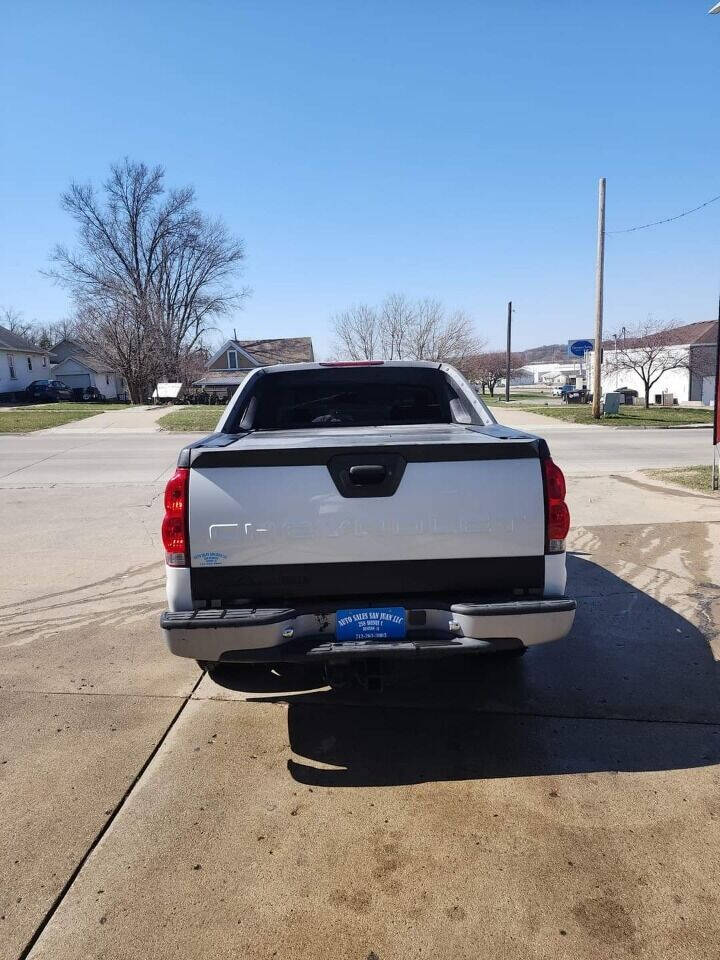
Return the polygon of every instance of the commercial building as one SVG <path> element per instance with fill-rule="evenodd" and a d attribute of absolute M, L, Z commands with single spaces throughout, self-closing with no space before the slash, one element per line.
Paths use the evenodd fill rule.
<path fill-rule="evenodd" d="M 705 321 L 674 327 L 650 337 L 626 343 L 622 337 L 604 342 L 601 380 L 603 393 L 622 387 L 636 390 L 642 398 L 645 388 L 641 372 L 630 368 L 630 364 L 648 370 L 651 362 L 659 375 L 651 387 L 649 399 L 651 403 L 663 403 L 663 394 L 671 394 L 679 403 L 696 402 L 711 405 L 714 397 L 715 363 L 718 335 L 718 321 Z M 588 381 L 592 382 L 595 354 L 591 352 L 588 357 Z M 650 361 L 651 352 L 656 359 Z"/>

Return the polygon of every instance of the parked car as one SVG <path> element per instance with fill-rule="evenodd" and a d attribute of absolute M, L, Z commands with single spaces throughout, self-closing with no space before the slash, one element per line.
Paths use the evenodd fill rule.
<path fill-rule="evenodd" d="M 591 401 L 591 396 L 585 387 L 572 387 L 563 394 L 563 399 L 565 403 L 587 403 Z"/>
<path fill-rule="evenodd" d="M 37 402 L 49 402 L 68 401 L 72 399 L 72 390 L 63 382 L 59 380 L 43 379 L 31 382 L 26 389 L 26 394 L 29 400 Z"/>
<path fill-rule="evenodd" d="M 552 389 L 551 394 L 554 397 L 563 397 L 579 388 L 569 384 L 565 384 L 560 386 L 556 386 Z"/>
<path fill-rule="evenodd" d="M 165 491 L 162 535 L 165 551 L 168 608 L 160 622 L 170 651 L 212 669 L 217 663 L 323 662 L 375 658 L 491 652 L 522 653 L 526 647 L 565 637 L 573 623 L 576 602 L 566 596 L 565 540 L 570 522 L 563 475 L 542 438 L 501 426 L 456 369 L 436 362 L 281 364 L 251 372 L 209 436 L 184 448 Z"/>

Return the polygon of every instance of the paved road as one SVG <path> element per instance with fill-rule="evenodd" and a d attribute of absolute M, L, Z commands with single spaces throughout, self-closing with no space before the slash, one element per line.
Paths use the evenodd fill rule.
<path fill-rule="evenodd" d="M 138 415 L 143 433 L 131 432 L 132 422 L 128 410 L 102 428 L 82 428 L 82 424 L 92 424 L 101 417 L 29 435 L 0 435 L 0 486 L 9 487 L 53 483 L 90 484 L 159 482 L 174 465 L 179 448 L 200 435 L 157 433 L 154 421 L 158 411 Z M 526 415 L 516 411 L 502 411 L 507 424 L 540 433 L 548 440 L 554 457 L 570 475 L 601 475 L 631 472 L 647 468 L 712 462 L 711 431 L 703 429 L 679 430 L 636 430 L 557 424 L 547 418 L 534 417 L 542 424 L 529 423 Z"/>
<path fill-rule="evenodd" d="M 568 472 L 578 476 L 632 471 L 657 467 L 708 463 L 712 461 L 712 431 L 708 428 L 672 429 L 654 429 L 646 430 L 570 424 L 522 411 L 493 408 L 493 413 L 502 423 L 543 436 L 548 440 L 554 457 Z"/>
<path fill-rule="evenodd" d="M 157 617 L 164 603 L 158 536 L 162 482 L 183 439 L 177 436 L 40 436 L 0 438 L 0 521 L 6 547 L 0 554 L 0 808 L 0 959 L 159 958 L 397 958 L 704 958 L 715 955 L 720 934 L 720 776 L 719 632 L 720 503 L 708 497 L 663 490 L 613 463 L 585 477 L 584 452 L 607 442 L 598 427 L 573 436 L 565 429 L 574 523 L 571 588 L 581 605 L 569 640 L 532 652 L 513 668 L 483 659 L 474 666 L 416 669 L 373 696 L 352 688 L 308 690 L 294 677 L 220 675 L 213 682 L 192 663 L 168 657 L 158 637 Z M 668 463 L 696 460 L 707 439 L 699 432 L 662 434 Z M 620 437 L 645 463 L 658 455 L 656 433 Z M 558 429 L 550 441 L 559 460 L 563 441 Z"/>

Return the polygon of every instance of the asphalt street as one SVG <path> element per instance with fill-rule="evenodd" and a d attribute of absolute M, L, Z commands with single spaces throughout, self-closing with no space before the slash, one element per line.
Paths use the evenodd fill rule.
<path fill-rule="evenodd" d="M 372 695 L 354 686 L 326 689 L 316 677 L 220 674 L 214 679 L 165 652 L 156 622 L 164 604 L 159 530 L 163 486 L 184 436 L 70 431 L 0 438 L 0 518 L 6 547 L 0 555 L 0 802 L 1 806 L 0 959 L 163 958 L 474 958 L 704 958 L 716 955 L 720 932 L 720 706 L 717 659 L 720 654 L 720 500 L 662 487 L 638 472 L 641 468 L 709 461 L 709 431 L 628 431 L 550 425 L 543 431 L 568 475 L 572 521 L 569 592 L 579 600 L 576 624 L 568 640 L 531 651 L 513 666 L 491 660 L 407 669 Z"/>
<path fill-rule="evenodd" d="M 0 435 L 0 487 L 57 484 L 151 483 L 160 481 L 174 465 L 179 447 L 198 438 L 198 434 L 172 434 L 160 432 L 133 433 L 123 427 L 104 431 L 80 426 L 90 420 L 71 425 L 74 429 L 61 428 L 24 435 Z M 554 458 L 568 474 L 589 476 L 631 472 L 649 468 L 710 462 L 712 457 L 711 431 L 707 429 L 643 430 L 568 425 L 516 411 L 503 411 L 503 422 L 543 435 L 548 441 Z"/>

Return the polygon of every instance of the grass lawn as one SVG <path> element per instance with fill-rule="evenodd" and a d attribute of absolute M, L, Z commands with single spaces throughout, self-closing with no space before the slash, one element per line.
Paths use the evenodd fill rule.
<path fill-rule="evenodd" d="M 667 483 L 679 485 L 695 491 L 718 496 L 718 492 L 713 492 L 711 488 L 712 480 L 712 469 L 710 465 L 698 465 L 694 466 L 671 468 L 643 471 L 650 477 Z"/>
<path fill-rule="evenodd" d="M 550 399 L 550 393 L 538 391 L 523 391 L 511 389 L 510 402 L 511 407 L 517 404 L 541 404 Z M 489 406 L 507 406 L 504 397 L 504 389 L 501 388 L 496 390 L 495 394 L 492 398 L 487 392 L 486 394 L 478 393 L 478 396 Z"/>
<path fill-rule="evenodd" d="M 159 426 L 166 431 L 177 432 L 201 432 L 206 434 L 213 431 L 225 407 L 214 405 L 188 405 L 179 410 L 166 414 L 157 421 Z"/>
<path fill-rule="evenodd" d="M 579 424 L 595 424 L 622 427 L 668 428 L 693 424 L 712 424 L 712 413 L 711 409 L 693 408 L 651 407 L 647 410 L 643 407 L 621 405 L 619 414 L 602 417 L 597 421 L 592 418 L 592 409 L 590 404 L 564 404 L 560 406 L 550 406 L 532 405 L 524 403 L 515 408 L 529 412 Z"/>
<path fill-rule="evenodd" d="M 119 404 L 83 403 L 60 402 L 54 404 L 30 405 L 11 410 L 4 410 L 0 407 L 0 433 L 25 433 L 57 426 L 67 423 L 91 417 L 108 410 L 118 409 Z"/>

